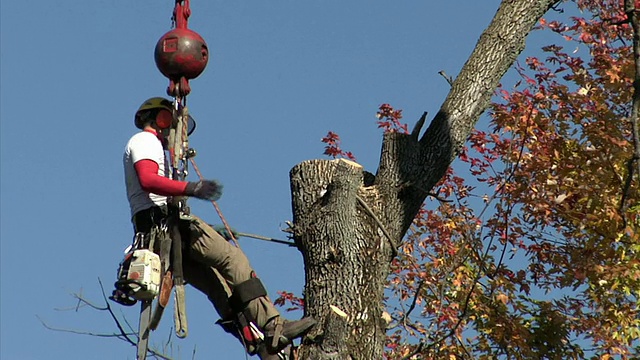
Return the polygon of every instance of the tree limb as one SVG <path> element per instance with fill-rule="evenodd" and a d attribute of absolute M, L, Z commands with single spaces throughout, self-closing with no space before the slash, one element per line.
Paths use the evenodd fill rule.
<path fill-rule="evenodd" d="M 638 118 L 640 113 L 640 13 L 640 9 L 636 9 L 634 0 L 625 0 L 625 12 L 633 30 L 633 50 L 635 65 L 635 72 L 633 86 L 632 110 L 629 118 L 632 126 L 633 150 L 633 155 L 628 161 L 627 165 L 628 169 L 628 173 L 623 190 L 623 194 L 620 205 L 621 213 L 627 209 L 626 201 L 630 194 L 631 185 L 634 177 L 634 172 L 640 180 L 640 126 Z"/>
<path fill-rule="evenodd" d="M 61 328 L 53 326 L 44 321 L 40 316 L 36 315 L 36 316 L 43 326 L 48 330 L 89 336 L 109 338 L 116 338 L 126 342 L 133 346 L 137 346 L 137 337 L 138 335 L 129 324 L 126 318 L 124 319 L 125 323 L 129 327 L 130 331 L 126 331 L 120 320 L 114 312 L 108 300 L 102 283 L 100 277 L 98 280 L 105 305 L 101 306 L 93 303 L 85 298 L 81 293 L 73 293 L 72 296 L 79 301 L 77 303 L 72 309 L 78 310 L 82 304 L 86 305 L 95 310 L 102 311 L 107 311 L 115 324 L 118 330 L 117 332 L 109 333 L 96 332 L 84 330 L 77 330 L 65 328 Z M 149 348 L 147 352 L 156 358 L 166 360 L 172 360 L 174 359 L 153 348 Z"/>

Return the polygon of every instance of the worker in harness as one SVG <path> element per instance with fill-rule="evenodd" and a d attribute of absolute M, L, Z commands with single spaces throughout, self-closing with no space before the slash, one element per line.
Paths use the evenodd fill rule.
<path fill-rule="evenodd" d="M 282 350 L 288 347 L 293 339 L 303 336 L 316 322 L 312 317 L 306 317 L 296 321 L 284 320 L 267 296 L 267 292 L 251 267 L 247 258 L 240 248 L 232 245 L 209 225 L 198 217 L 191 215 L 190 220 L 181 222 L 180 230 L 183 240 L 183 270 L 185 280 L 206 295 L 222 319 L 218 323 L 228 332 L 237 337 L 251 354 L 257 354 L 262 359 L 284 359 Z M 222 193 L 222 185 L 215 180 L 201 180 L 196 182 L 176 181 L 165 176 L 166 168 L 165 152 L 169 130 L 173 121 L 173 103 L 166 99 L 158 97 L 146 100 L 135 113 L 135 126 L 142 130 L 131 137 L 126 146 L 123 159 L 127 193 L 135 233 L 150 233 L 153 227 L 165 223 L 169 213 L 167 196 L 188 196 L 211 201 L 217 201 Z M 131 300 L 126 293 L 116 290 L 112 299 L 125 305 Z M 193 130 L 195 122 L 189 117 L 189 131 Z"/>

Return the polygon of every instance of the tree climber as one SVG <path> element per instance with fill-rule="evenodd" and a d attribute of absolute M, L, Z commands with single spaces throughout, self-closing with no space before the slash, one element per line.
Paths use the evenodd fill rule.
<path fill-rule="evenodd" d="M 258 354 L 261 359 L 282 359 L 282 350 L 289 346 L 292 340 L 303 335 L 316 323 L 312 317 L 306 317 L 296 321 L 284 320 L 267 296 L 267 292 L 251 267 L 247 258 L 241 249 L 232 245 L 210 226 L 198 217 L 192 215 L 190 220 L 181 221 L 180 231 L 183 235 L 183 270 L 185 280 L 206 295 L 215 308 L 221 318 L 218 322 L 226 331 L 234 335 L 243 343 L 250 354 Z M 127 193 L 135 233 L 150 233 L 152 228 L 165 222 L 169 213 L 167 196 L 188 196 L 211 201 L 217 201 L 222 193 L 222 185 L 215 180 L 203 180 L 195 182 L 177 181 L 166 177 L 166 164 L 165 153 L 170 125 L 173 121 L 172 102 L 166 99 L 158 97 L 145 101 L 135 114 L 135 126 L 142 130 L 131 137 L 126 146 L 123 159 Z M 112 299 L 126 304 L 127 294 L 116 290 Z M 256 338 L 256 327 L 264 336 L 263 342 Z M 189 118 L 190 130 L 195 126 L 193 119 Z"/>

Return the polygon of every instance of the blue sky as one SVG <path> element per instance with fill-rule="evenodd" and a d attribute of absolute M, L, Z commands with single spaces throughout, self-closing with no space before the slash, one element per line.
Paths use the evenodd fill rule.
<path fill-rule="evenodd" d="M 148 97 L 164 95 L 168 82 L 154 66 L 153 50 L 157 40 L 169 29 L 173 1 L 86 1 L 2 0 L 0 65 L 1 225 L 0 359 L 7 360 L 72 359 L 135 359 L 135 349 L 120 340 L 55 332 L 44 328 L 36 316 L 59 328 L 105 333 L 117 331 L 107 314 L 86 309 L 75 311 L 72 293 L 81 291 L 87 299 L 102 304 L 98 277 L 110 293 L 118 263 L 132 236 L 124 187 L 121 157 L 126 140 L 136 131 L 132 119 L 137 106 Z M 189 25 L 206 39 L 212 57 L 205 72 L 193 82 L 188 104 L 199 125 L 190 142 L 198 152 L 197 163 L 206 177 L 219 179 L 226 187 L 219 204 L 228 222 L 239 231 L 284 239 L 281 229 L 291 217 L 288 171 L 300 161 L 322 157 L 323 145 L 319 140 L 330 130 L 340 134 L 345 149 L 353 152 L 368 171 L 375 171 L 382 133 L 375 126 L 375 111 L 385 101 L 404 111 L 406 121 L 412 124 L 424 110 L 435 115 L 449 88 L 439 71 L 455 76 L 498 7 L 499 0 L 411 1 L 239 1 L 233 2 L 193 0 Z M 196 359 L 245 359 L 242 347 L 214 323 L 218 316 L 202 294 L 190 289 L 186 295 L 190 337 L 173 343 L 176 359 L 190 359 L 195 346 Z M 300 293 L 304 280 L 302 259 L 297 249 L 241 238 L 241 245 L 274 299 L 278 289 Z M 191 199 L 192 211 L 212 223 L 220 222 L 210 204 Z M 160 344 L 168 338 L 171 317 L 166 315 L 151 344 Z M 138 308 L 125 308 L 113 305 L 136 325 Z M 529 50 L 545 42 L 533 39 Z"/>

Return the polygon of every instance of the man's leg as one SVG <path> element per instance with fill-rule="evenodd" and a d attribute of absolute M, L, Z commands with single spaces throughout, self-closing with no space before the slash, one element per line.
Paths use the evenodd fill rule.
<path fill-rule="evenodd" d="M 183 269 L 186 281 L 195 288 L 207 296 L 221 318 L 218 323 L 222 326 L 224 330 L 232 335 L 239 340 L 249 354 L 257 354 L 263 360 L 276 360 L 291 359 L 291 348 L 287 347 L 278 354 L 268 349 L 266 343 L 252 343 L 246 339 L 243 339 L 242 329 L 240 329 L 236 321 L 236 315 L 229 305 L 229 298 L 231 295 L 231 291 L 227 285 L 225 279 L 220 275 L 216 269 L 206 266 L 194 261 L 188 257 L 183 258 Z"/>
<path fill-rule="evenodd" d="M 186 282 L 207 296 L 207 297 L 214 307 L 219 316 L 223 319 L 230 319 L 233 315 L 233 311 L 229 306 L 228 299 L 231 294 L 231 291 L 222 277 L 214 268 L 206 266 L 192 260 L 188 256 L 183 258 L 183 270 Z"/>
<path fill-rule="evenodd" d="M 284 347 L 293 339 L 301 336 L 316 323 L 312 318 L 305 318 L 301 320 L 288 322 L 282 319 L 274 306 L 267 296 L 266 291 L 252 269 L 246 256 L 240 249 L 232 245 L 206 223 L 195 216 L 190 227 L 190 238 L 189 257 L 195 261 L 207 266 L 215 268 L 224 279 L 231 290 L 229 306 L 236 314 L 245 316 L 249 322 L 253 322 L 259 329 L 265 333 L 265 340 L 272 352 Z"/>
<path fill-rule="evenodd" d="M 189 257 L 198 263 L 215 268 L 224 279 L 232 293 L 235 288 L 242 284 L 255 278 L 255 273 L 251 267 L 246 255 L 238 248 L 232 245 L 202 220 L 194 216 L 190 230 L 191 240 L 189 250 Z M 262 296 L 251 300 L 246 305 L 245 309 L 255 321 L 256 325 L 262 328 L 272 319 L 280 315 L 276 308 L 266 296 Z"/>

